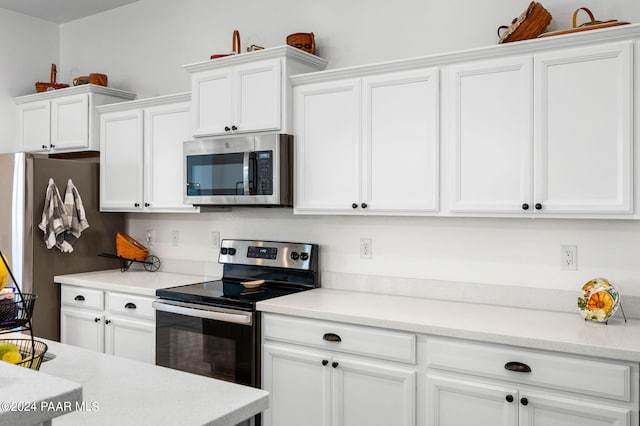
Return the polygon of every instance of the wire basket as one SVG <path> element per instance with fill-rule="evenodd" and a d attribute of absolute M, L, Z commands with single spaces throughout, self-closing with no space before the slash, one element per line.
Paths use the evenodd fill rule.
<path fill-rule="evenodd" d="M 21 293 L 15 293 L 13 299 L 8 299 L 0 300 L 0 329 L 4 329 L 22 327 L 28 324 L 29 318 L 32 317 L 35 301 L 37 297 L 35 294 Z"/>
<path fill-rule="evenodd" d="M 285 42 L 289 45 L 315 55 L 316 53 L 316 46 L 314 32 L 308 33 L 296 33 L 288 35 Z"/>
<path fill-rule="evenodd" d="M 22 357 L 22 361 L 14 364 L 17 365 L 35 370 L 39 370 L 44 356 L 48 349 L 48 347 L 43 341 L 28 339 L 0 339 L 0 344 L 5 343 L 12 343 L 18 347 L 18 351 Z"/>
<path fill-rule="evenodd" d="M 118 232 L 116 235 L 116 251 L 118 256 L 128 259 L 131 259 L 139 261 L 143 261 L 149 254 L 149 250 L 144 246 L 127 234 L 123 232 Z"/>

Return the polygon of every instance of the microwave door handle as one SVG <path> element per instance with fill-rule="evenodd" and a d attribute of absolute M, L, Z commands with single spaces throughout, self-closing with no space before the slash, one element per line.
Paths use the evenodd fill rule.
<path fill-rule="evenodd" d="M 249 195 L 251 194 L 250 189 L 250 179 L 249 172 L 250 164 L 249 166 L 251 152 L 244 152 L 243 163 L 243 175 L 244 191 L 244 195 Z"/>

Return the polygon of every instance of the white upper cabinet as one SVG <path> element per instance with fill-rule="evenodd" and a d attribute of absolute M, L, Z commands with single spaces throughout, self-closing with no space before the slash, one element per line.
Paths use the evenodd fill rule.
<path fill-rule="evenodd" d="M 289 46 L 282 46 L 238 55 L 234 55 L 204 62 L 183 66 L 191 75 L 192 99 L 191 105 L 193 114 L 191 125 L 192 136 L 197 137 L 263 131 L 279 131 L 283 133 L 291 133 L 291 85 L 288 79 L 291 75 L 321 70 L 326 66 L 326 60 Z"/>
<path fill-rule="evenodd" d="M 558 217 L 595 216 L 633 213 L 632 108 L 631 96 L 633 87 L 632 41 L 578 48 L 554 50 L 530 56 L 512 57 L 453 65 L 446 69 L 447 90 L 446 97 L 447 122 L 445 133 L 447 152 L 448 185 L 447 189 L 448 211 L 454 213 L 478 213 L 522 215 L 544 215 Z"/>
<path fill-rule="evenodd" d="M 445 71 L 446 115 L 447 119 L 444 131 L 447 149 L 448 191 L 449 210 L 453 212 L 520 212 L 523 203 L 529 203 L 531 198 L 532 126 L 532 61 L 530 57 L 519 56 L 459 64 L 447 67 Z"/>
<path fill-rule="evenodd" d="M 34 152 L 53 153 L 99 149 L 99 131 L 97 106 L 134 99 L 135 94 L 106 87 L 91 84 L 34 94 L 12 99 L 17 106 L 17 135 L 16 152 Z"/>
<path fill-rule="evenodd" d="M 100 108 L 101 136 L 101 170 L 100 207 L 102 211 L 149 212 L 198 212 L 199 208 L 184 204 L 183 184 L 184 180 L 183 142 L 190 139 L 190 113 L 189 94 L 181 94 L 124 103 Z"/>
<path fill-rule="evenodd" d="M 437 211 L 439 194 L 438 109 L 439 82 L 437 69 L 429 68 L 388 73 L 381 73 L 361 78 L 304 83 L 304 75 L 297 79 L 294 91 L 296 148 L 295 213 L 359 214 L 429 214 Z"/>
<path fill-rule="evenodd" d="M 535 116 L 535 138 L 534 165 L 537 172 L 534 183 L 534 204 L 540 206 L 543 213 L 629 213 L 633 212 L 632 199 L 632 184 L 633 68 L 632 64 L 633 42 L 627 41 L 618 43 L 598 45 L 577 49 L 560 50 L 534 56 Z"/>

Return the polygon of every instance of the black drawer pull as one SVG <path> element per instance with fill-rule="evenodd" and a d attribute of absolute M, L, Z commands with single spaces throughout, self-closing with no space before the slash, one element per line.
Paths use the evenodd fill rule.
<path fill-rule="evenodd" d="M 521 401 L 520 399 L 521 404 L 525 406 L 529 404 L 527 403 L 529 403 L 527 398 L 521 398 Z"/>
<path fill-rule="evenodd" d="M 512 371 L 517 372 L 527 373 L 532 371 L 530 367 L 526 364 L 519 362 L 508 362 L 504 365 L 504 369 Z"/>
<path fill-rule="evenodd" d="M 124 305 L 126 306 L 123 306 L 127 309 L 135 309 L 137 308 L 135 304 L 130 302 Z"/>
<path fill-rule="evenodd" d="M 74 300 L 77 301 L 85 301 L 85 297 L 82 295 L 78 295 L 76 296 L 75 296 Z"/>
<path fill-rule="evenodd" d="M 323 340 L 333 342 L 341 342 L 341 338 L 339 335 L 332 333 L 325 333 L 323 336 Z"/>
<path fill-rule="evenodd" d="M 513 395 L 509 395 L 511 394 L 507 395 L 506 396 L 506 401 L 510 403 L 513 402 L 514 398 Z"/>
<path fill-rule="evenodd" d="M 326 360 L 322 360 L 322 362 L 321 362 L 323 366 L 329 365 L 328 364 L 329 361 L 325 359 Z"/>
<path fill-rule="evenodd" d="M 335 361 L 333 363 L 332 361 L 332 366 L 333 368 L 337 368 L 339 365 L 339 363 Z"/>
<path fill-rule="evenodd" d="M 101 318 L 98 317 L 94 318 L 94 322 L 96 322 L 96 323 L 100 321 L 100 319 Z"/>

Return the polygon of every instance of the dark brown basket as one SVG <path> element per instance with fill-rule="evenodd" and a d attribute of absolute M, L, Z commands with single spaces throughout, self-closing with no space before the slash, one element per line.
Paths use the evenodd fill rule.
<path fill-rule="evenodd" d="M 0 339 L 0 343 L 12 343 L 16 345 L 23 359 L 22 361 L 16 364 L 17 365 L 35 370 L 39 370 L 44 356 L 48 349 L 48 347 L 44 342 L 30 339 Z"/>
<path fill-rule="evenodd" d="M 316 55 L 316 46 L 314 32 L 308 33 L 298 33 L 290 34 L 286 39 L 286 43 L 289 45 L 305 51 L 312 54 Z"/>
<path fill-rule="evenodd" d="M 56 77 L 57 73 L 56 64 L 51 64 L 50 82 L 36 82 L 35 84 L 36 92 L 43 92 L 51 90 L 55 90 L 68 87 L 70 86 L 68 84 L 64 84 L 56 83 Z"/>
<path fill-rule="evenodd" d="M 13 300 L 5 299 L 0 301 L 0 328 L 4 329 L 8 328 L 22 327 L 28 324 L 28 320 L 32 315 L 35 302 L 37 297 L 35 294 L 22 293 L 15 293 Z"/>
<path fill-rule="evenodd" d="M 499 43 L 504 43 L 532 39 L 537 37 L 542 34 L 553 18 L 550 13 L 539 3 L 535 2 L 531 2 L 526 10 L 519 16 L 513 20 L 510 26 L 500 26 L 498 29 Z M 505 30 L 501 35 L 500 31 L 504 29 Z"/>

